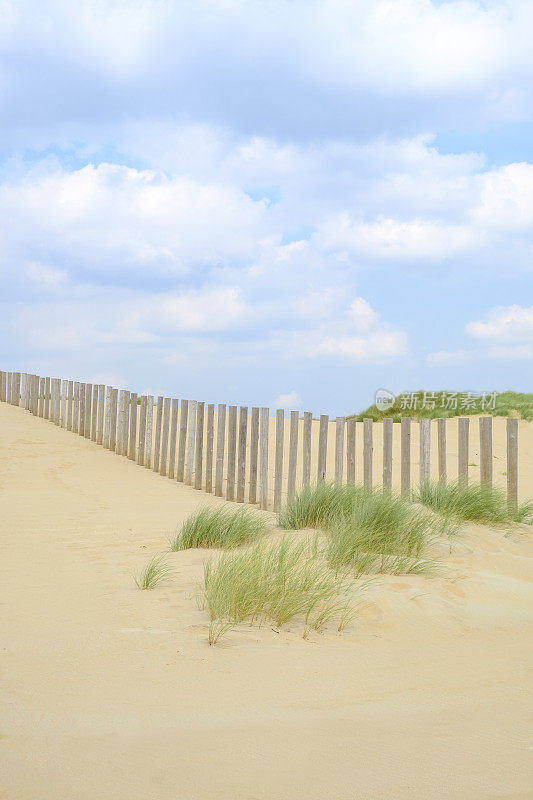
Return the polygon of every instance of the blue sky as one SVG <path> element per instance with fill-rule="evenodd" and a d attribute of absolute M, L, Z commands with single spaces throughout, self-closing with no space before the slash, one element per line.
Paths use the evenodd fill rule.
<path fill-rule="evenodd" d="M 370 405 L 376 389 L 530 390 L 533 361 L 533 57 L 529 39 L 533 24 L 531 0 L 468 2 L 416 0 L 136 0 L 61 2 L 4 1 L 0 6 L 0 320 L 2 368 L 112 383 L 138 390 L 216 402 L 294 407 L 341 415 Z"/>

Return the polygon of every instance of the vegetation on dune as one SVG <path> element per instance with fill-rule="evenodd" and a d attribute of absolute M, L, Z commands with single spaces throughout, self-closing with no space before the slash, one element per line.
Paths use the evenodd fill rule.
<path fill-rule="evenodd" d="M 533 421 L 533 394 L 519 393 L 508 391 L 497 394 L 493 408 L 488 401 L 483 409 L 480 398 L 474 402 L 473 397 L 469 403 L 465 402 L 464 393 L 454 393 L 447 391 L 429 392 L 421 390 L 407 395 L 398 395 L 390 409 L 382 411 L 373 404 L 361 413 L 352 415 L 357 421 L 361 421 L 365 418 L 370 418 L 376 421 L 381 421 L 385 418 L 391 418 L 398 423 L 402 417 L 421 418 L 447 418 L 477 414 L 508 417 L 515 416 L 528 421 Z M 411 394 L 417 397 L 416 407 L 411 407 Z M 428 407 L 427 403 L 436 405 L 434 408 Z M 426 407 L 422 406 L 426 397 Z M 456 395 L 455 399 L 450 395 Z"/>
<path fill-rule="evenodd" d="M 456 481 L 451 483 L 429 482 L 419 487 L 415 495 L 416 499 L 433 510 L 448 517 L 453 516 L 458 519 L 499 524 L 510 522 L 527 523 L 533 523 L 533 501 L 524 502 L 516 506 L 508 505 L 507 499 L 503 491 L 485 484 L 468 484 L 463 481 Z"/>
<path fill-rule="evenodd" d="M 138 575 L 134 576 L 135 583 L 139 589 L 144 590 L 152 589 L 172 573 L 173 569 L 165 563 L 165 555 L 159 555 L 153 557 Z"/>
<path fill-rule="evenodd" d="M 264 532 L 268 523 L 263 515 L 244 506 L 236 510 L 230 507 L 223 506 L 218 508 L 202 508 L 187 518 L 179 531 L 171 542 L 171 549 L 175 551 L 191 548 L 234 548 L 255 540 Z"/>
<path fill-rule="evenodd" d="M 327 482 L 321 482 L 317 484 L 305 486 L 290 499 L 278 515 L 278 522 L 279 526 L 286 529 L 326 528 L 330 520 L 349 513 L 354 506 L 359 503 L 365 490 L 361 486 L 351 485 L 338 485 Z"/>
<path fill-rule="evenodd" d="M 217 560 L 207 562 L 204 572 L 204 600 L 210 616 L 209 643 L 214 645 L 225 632 L 244 620 L 260 625 L 269 620 L 280 626 L 300 615 L 303 620 L 303 632 L 305 638 L 311 629 L 317 630 L 333 618 L 337 618 L 339 631 L 354 611 L 346 595 L 350 585 L 341 577 L 333 572 L 324 561 L 316 558 L 316 542 L 314 548 L 309 542 L 291 543 L 286 537 L 275 543 L 260 542 L 242 552 L 224 554 Z"/>

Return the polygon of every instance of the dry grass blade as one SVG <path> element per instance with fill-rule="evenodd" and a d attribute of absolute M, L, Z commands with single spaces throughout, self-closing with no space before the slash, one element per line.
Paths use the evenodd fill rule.
<path fill-rule="evenodd" d="M 152 589 L 173 573 L 173 569 L 165 563 L 165 555 L 159 555 L 152 558 L 139 574 L 134 576 L 135 583 L 139 589 L 144 590 Z"/>
<path fill-rule="evenodd" d="M 234 548 L 255 540 L 263 534 L 267 526 L 266 516 L 259 512 L 243 507 L 236 510 L 229 505 L 214 509 L 207 507 L 200 509 L 186 519 L 180 530 L 169 544 L 174 551 L 191 548 Z"/>

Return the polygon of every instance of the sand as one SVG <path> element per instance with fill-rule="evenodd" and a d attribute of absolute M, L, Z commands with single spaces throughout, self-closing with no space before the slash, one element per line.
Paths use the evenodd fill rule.
<path fill-rule="evenodd" d="M 215 647 L 207 645 L 207 618 L 194 598 L 207 551 L 173 553 L 174 579 L 150 593 L 136 590 L 131 575 L 166 545 L 167 536 L 196 507 L 221 501 L 148 471 L 20 409 L 0 403 L 0 538 L 1 636 L 0 797 L 4 800 L 395 800 L 460 799 L 506 800 L 532 797 L 531 681 L 528 676 L 533 626 L 531 534 L 469 526 L 450 552 L 441 548 L 446 571 L 437 578 L 385 576 L 367 589 L 357 617 L 341 635 L 332 630 L 303 641 L 298 624 L 286 629 L 241 627 Z M 521 451 L 533 453 L 533 426 L 521 425 Z"/>

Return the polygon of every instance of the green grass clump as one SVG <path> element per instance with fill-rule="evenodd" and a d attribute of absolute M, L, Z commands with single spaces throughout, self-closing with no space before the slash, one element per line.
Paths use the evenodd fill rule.
<path fill-rule="evenodd" d="M 327 552 L 327 557 L 331 566 L 338 571 L 346 568 L 353 569 L 356 575 L 376 572 L 399 574 L 428 571 L 433 565 L 431 559 L 421 558 L 437 531 L 438 525 L 431 514 L 391 493 L 376 490 L 364 492 L 359 503 L 353 506 L 349 514 L 338 517 L 327 526 L 331 537 Z"/>
<path fill-rule="evenodd" d="M 337 616 L 339 630 L 343 627 L 350 612 L 350 603 L 346 601 L 347 582 L 330 570 L 326 562 L 314 558 L 308 542 L 292 543 L 286 538 L 274 543 L 259 542 L 243 552 L 223 554 L 217 561 L 209 561 L 204 568 L 204 599 L 210 616 L 209 643 L 214 644 L 227 631 L 246 619 L 252 624 L 261 624 L 271 619 L 278 627 L 299 615 L 303 617 L 305 638 L 311 629 L 318 629 L 333 617 Z"/>
<path fill-rule="evenodd" d="M 468 484 L 463 481 L 456 481 L 451 483 L 429 482 L 421 486 L 416 495 L 417 500 L 435 511 L 446 516 L 453 516 L 459 519 L 465 520 L 499 524 L 509 522 L 516 522 L 533 523 L 533 505 L 531 501 L 522 503 L 515 507 L 509 506 L 504 492 L 500 490 L 485 484 Z"/>
<path fill-rule="evenodd" d="M 173 569 L 166 564 L 164 555 L 159 555 L 153 557 L 139 574 L 133 577 L 138 588 L 142 590 L 152 589 L 172 573 Z"/>
<path fill-rule="evenodd" d="M 235 510 L 230 507 L 202 508 L 187 518 L 171 543 L 171 549 L 175 551 L 191 548 L 234 548 L 257 539 L 266 529 L 267 523 L 264 516 L 245 507 Z"/>
<path fill-rule="evenodd" d="M 364 491 L 363 487 L 352 485 L 338 485 L 326 482 L 321 482 L 314 485 L 305 486 L 288 501 L 286 507 L 278 514 L 278 524 L 284 529 L 325 528 L 331 520 L 350 513 L 351 509 L 359 503 Z"/>

